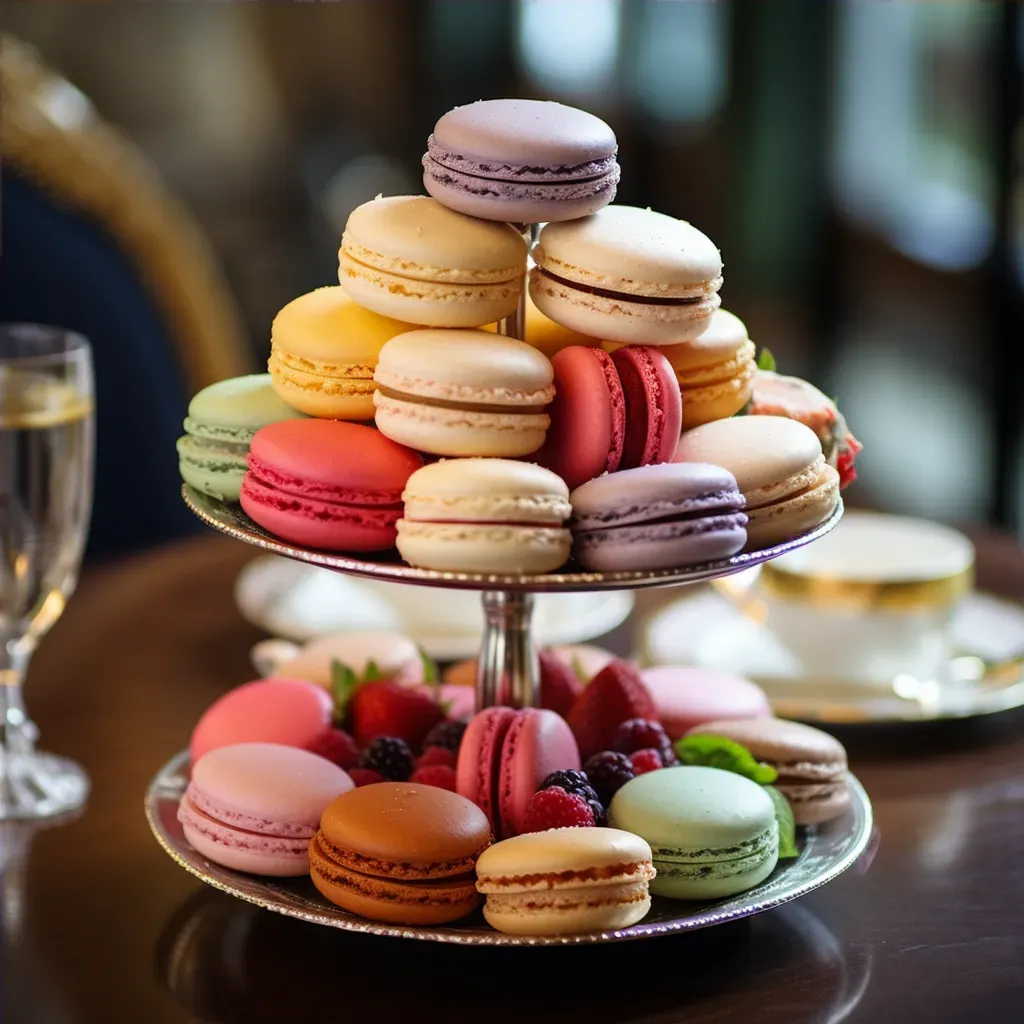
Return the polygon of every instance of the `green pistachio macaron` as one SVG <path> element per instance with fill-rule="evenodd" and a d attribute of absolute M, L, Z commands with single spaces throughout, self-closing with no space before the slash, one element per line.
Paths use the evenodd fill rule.
<path fill-rule="evenodd" d="M 293 409 L 280 399 L 272 388 L 270 374 L 256 374 L 220 381 L 205 388 L 192 397 L 184 423 L 185 435 L 177 440 L 180 473 L 185 482 L 208 495 L 227 501 L 238 502 L 250 443 L 255 432 L 264 426 L 284 419 L 303 418 L 303 414 Z"/>
<path fill-rule="evenodd" d="M 711 767 L 683 766 L 648 772 L 626 783 L 614 796 L 609 811 L 609 824 L 642 837 L 652 848 L 657 877 L 649 884 L 651 893 L 671 898 L 703 900 L 727 897 L 755 887 L 770 875 L 778 860 L 778 830 L 771 798 L 761 786 L 739 775 Z"/>

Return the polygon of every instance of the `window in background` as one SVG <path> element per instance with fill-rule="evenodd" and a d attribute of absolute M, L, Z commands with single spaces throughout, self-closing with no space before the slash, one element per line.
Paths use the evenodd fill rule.
<path fill-rule="evenodd" d="M 540 91 L 559 98 L 580 99 L 598 96 L 614 86 L 618 68 L 622 6 L 617 0 L 575 0 L 569 3 L 558 0 L 520 0 L 518 7 L 516 49 L 518 62 L 524 77 Z"/>
<path fill-rule="evenodd" d="M 1000 19 L 999 5 L 956 3 L 934 4 L 874 4 L 846 0 L 837 10 L 836 130 L 833 175 L 839 206 L 853 219 L 881 233 L 898 251 L 923 263 L 947 270 L 966 269 L 980 264 L 990 252 L 994 237 L 994 205 L 993 144 L 985 117 L 991 43 Z"/>

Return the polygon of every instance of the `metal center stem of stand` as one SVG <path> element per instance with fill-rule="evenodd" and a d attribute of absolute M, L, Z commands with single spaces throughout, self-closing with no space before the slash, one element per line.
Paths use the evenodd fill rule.
<path fill-rule="evenodd" d="M 477 672 L 476 695 L 477 709 L 500 705 L 519 707 L 530 707 L 539 705 L 539 668 L 536 648 L 533 643 L 531 628 L 534 596 L 528 592 L 484 591 L 482 597 L 485 625 Z"/>

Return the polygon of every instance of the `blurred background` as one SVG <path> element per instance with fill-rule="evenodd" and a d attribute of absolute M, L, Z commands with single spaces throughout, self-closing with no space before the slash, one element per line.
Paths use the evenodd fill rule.
<path fill-rule="evenodd" d="M 553 98 L 605 117 L 619 137 L 622 180 L 617 200 L 689 219 L 719 244 L 726 264 L 723 305 L 744 319 L 755 342 L 774 351 L 781 371 L 809 377 L 836 398 L 865 449 L 850 502 L 949 521 L 994 523 L 1019 531 L 1024 520 L 1024 132 L 1024 29 L 1018 4 L 941 3 L 669 2 L 665 0 L 377 0 L 332 4 L 9 5 L 5 11 L 4 71 L 33 81 L 37 107 L 18 121 L 5 95 L 4 264 L 0 282 L 0 319 L 47 320 L 81 328 L 97 347 L 99 448 L 93 557 L 138 548 L 198 527 L 179 506 L 174 441 L 191 390 L 246 363 L 261 368 L 269 348 L 269 325 L 278 308 L 300 292 L 336 281 L 337 244 L 349 210 L 377 194 L 421 192 L 420 157 L 434 120 L 453 105 L 504 95 Z M 83 274 L 96 261 L 67 241 L 82 226 L 50 225 L 27 191 L 43 180 L 51 202 L 105 233 L 141 270 L 142 290 L 157 292 L 149 320 L 119 316 Z M 125 180 L 103 203 L 94 199 L 89 146 L 80 171 L 59 154 L 49 175 L 33 158 L 39 108 L 54 131 L 78 146 L 96 117 L 117 128 L 138 149 L 129 160 L 119 148 L 102 173 Z M 104 520 L 104 495 L 122 494 L 126 477 L 152 513 L 116 529 Z M 155 201 L 162 216 L 143 224 Z"/>

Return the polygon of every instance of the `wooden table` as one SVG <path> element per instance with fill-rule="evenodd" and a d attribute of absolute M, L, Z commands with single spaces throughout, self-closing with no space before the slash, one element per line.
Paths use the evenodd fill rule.
<path fill-rule="evenodd" d="M 644 1021 L 731 1022 L 934 1021 L 991 1024 L 1024 1018 L 1024 714 L 1012 713 L 972 722 L 845 732 L 854 767 L 873 798 L 879 832 L 877 848 L 840 880 L 778 911 L 699 933 L 633 944 L 570 950 L 462 950 L 337 933 L 264 913 L 207 888 L 174 865 L 151 838 L 142 813 L 143 790 L 156 768 L 184 745 L 197 716 L 223 689 L 251 678 L 246 651 L 259 634 L 241 620 L 231 597 L 235 576 L 253 553 L 239 544 L 208 536 L 89 574 L 33 664 L 27 694 L 48 748 L 78 758 L 91 775 L 94 795 L 84 816 L 31 835 L 18 826 L 5 829 L 3 1008 L 11 1024 L 303 1021 Z M 980 545 L 980 575 L 985 586 L 1024 599 L 1024 554 L 1010 540 L 986 538 Z"/>

